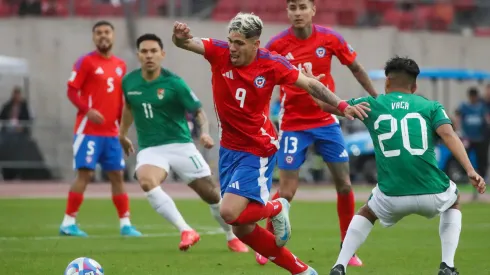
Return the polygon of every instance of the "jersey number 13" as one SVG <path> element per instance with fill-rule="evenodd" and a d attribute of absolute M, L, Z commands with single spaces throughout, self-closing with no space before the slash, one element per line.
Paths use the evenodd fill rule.
<path fill-rule="evenodd" d="M 378 135 L 378 139 L 381 151 L 385 157 L 395 157 L 400 155 L 401 151 L 400 149 L 392 150 L 385 150 L 383 142 L 391 139 L 398 130 L 398 125 L 401 125 L 401 130 L 403 146 L 411 155 L 421 155 L 425 153 L 428 148 L 428 139 L 427 126 L 425 121 L 423 117 L 418 113 L 408 113 L 399 121 L 389 114 L 384 114 L 379 116 L 375 122 L 374 125 L 375 130 L 379 129 L 379 125 L 381 121 L 390 121 L 390 131 L 386 133 L 380 134 Z M 412 148 L 410 144 L 410 130 L 408 124 L 409 119 L 419 120 L 420 125 L 420 129 L 422 141 L 422 148 Z"/>

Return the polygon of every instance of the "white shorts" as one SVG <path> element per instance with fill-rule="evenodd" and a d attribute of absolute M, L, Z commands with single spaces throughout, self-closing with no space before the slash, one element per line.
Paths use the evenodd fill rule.
<path fill-rule="evenodd" d="M 181 179 L 187 183 L 190 183 L 197 179 L 206 177 L 211 175 L 211 171 L 209 166 L 204 159 L 201 154 L 193 143 L 176 143 L 174 144 L 170 144 L 146 148 L 140 151 L 137 155 L 137 162 L 135 170 L 136 171 L 143 165 L 151 165 L 159 167 L 163 169 L 168 173 L 172 169 Z"/>
<path fill-rule="evenodd" d="M 450 186 L 445 192 L 436 194 L 405 196 L 387 196 L 377 186 L 372 190 L 372 194 L 367 203 L 368 206 L 378 218 L 382 226 L 389 227 L 395 224 L 406 216 L 413 214 L 423 216 L 430 219 L 449 209 L 456 202 L 458 195 L 457 185 L 451 181 Z"/>

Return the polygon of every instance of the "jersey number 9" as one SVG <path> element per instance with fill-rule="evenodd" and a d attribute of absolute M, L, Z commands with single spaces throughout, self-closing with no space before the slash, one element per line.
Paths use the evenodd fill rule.
<path fill-rule="evenodd" d="M 236 91 L 235 98 L 239 101 L 241 109 L 242 107 L 243 109 L 246 96 L 246 90 L 242 88 L 238 88 Z"/>
<path fill-rule="evenodd" d="M 428 139 L 427 126 L 425 121 L 422 116 L 418 113 L 408 113 L 399 121 L 389 114 L 384 114 L 379 116 L 374 124 L 375 131 L 379 129 L 379 125 L 381 121 L 390 121 L 390 131 L 386 133 L 380 134 L 378 135 L 378 139 L 381 151 L 385 157 L 394 157 L 399 156 L 401 152 L 400 149 L 392 150 L 385 150 L 384 146 L 383 141 L 390 140 L 393 136 L 398 130 L 398 124 L 400 124 L 402 137 L 403 147 L 412 155 L 423 155 L 428 148 Z M 415 119 L 419 121 L 420 125 L 420 129 L 422 141 L 422 148 L 412 148 L 410 142 L 410 130 L 408 124 L 408 119 Z"/>

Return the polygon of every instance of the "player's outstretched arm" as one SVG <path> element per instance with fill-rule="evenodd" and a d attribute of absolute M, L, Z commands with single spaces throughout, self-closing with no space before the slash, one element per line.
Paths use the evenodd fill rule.
<path fill-rule="evenodd" d="M 300 88 L 308 92 L 319 103 L 320 107 L 326 111 L 331 111 L 330 107 L 325 107 L 325 103 L 336 109 L 336 113 L 335 111 L 334 114 L 339 114 L 349 119 L 353 120 L 354 116 L 362 119 L 369 116 L 364 112 L 369 110 L 366 105 L 359 105 L 351 106 L 341 99 L 327 88 L 326 86 L 316 79 L 311 73 L 312 72 L 307 72 L 308 76 L 302 73 L 300 73 L 296 82 L 295 85 Z"/>
<path fill-rule="evenodd" d="M 479 175 L 476 172 L 470 161 L 465 148 L 458 135 L 453 131 L 452 125 L 448 124 L 443 124 L 436 129 L 437 134 L 439 135 L 445 144 L 452 153 L 456 159 L 462 166 L 465 170 L 473 186 L 477 189 L 479 193 L 485 193 L 486 185 L 483 178 Z"/>
<path fill-rule="evenodd" d="M 371 96 L 375 97 L 379 96 L 374 88 L 373 84 L 366 71 L 360 63 L 356 60 L 351 64 L 348 67 L 352 73 L 353 75 L 361 85 Z"/>
<path fill-rule="evenodd" d="M 205 49 L 202 40 L 199 38 L 194 38 L 191 33 L 189 27 L 184 23 L 179 22 L 175 22 L 174 24 L 172 40 L 175 45 L 180 48 L 199 54 L 204 55 Z"/>

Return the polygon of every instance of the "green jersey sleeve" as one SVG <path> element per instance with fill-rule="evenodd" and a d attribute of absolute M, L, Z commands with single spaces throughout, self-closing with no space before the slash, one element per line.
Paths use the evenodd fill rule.
<path fill-rule="evenodd" d="M 447 114 L 443 106 L 438 102 L 434 102 L 431 114 L 431 125 L 433 130 L 435 130 L 440 126 L 444 124 L 452 124 L 452 123 Z"/>
<path fill-rule="evenodd" d="M 194 112 L 202 106 L 200 101 L 191 89 L 185 82 L 183 79 L 180 78 L 176 80 L 176 84 L 180 98 L 180 100 L 187 112 Z"/>
<path fill-rule="evenodd" d="M 359 104 L 363 102 L 369 102 L 369 96 L 366 97 L 354 98 L 347 101 L 346 102 L 350 105 L 352 106 L 355 105 Z"/>

